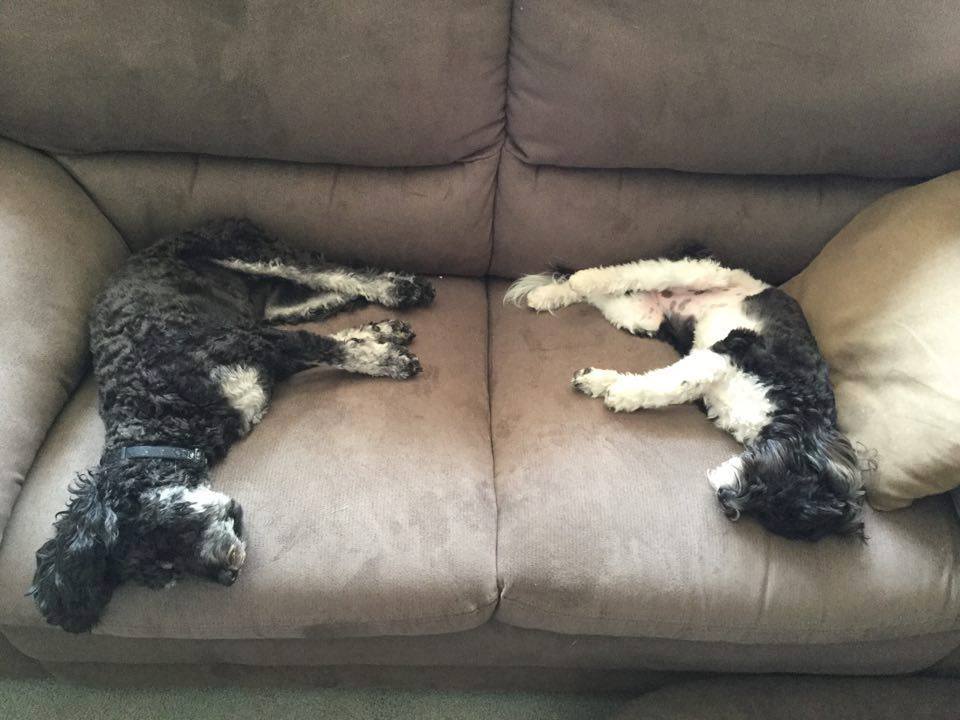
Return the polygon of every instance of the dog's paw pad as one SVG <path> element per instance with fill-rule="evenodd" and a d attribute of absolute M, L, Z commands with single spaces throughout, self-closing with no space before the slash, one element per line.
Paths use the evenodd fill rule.
<path fill-rule="evenodd" d="M 400 344 L 408 344 L 414 339 L 415 334 L 410 325 L 403 321 L 395 319 L 390 319 L 372 323 L 371 322 L 368 326 L 378 340 Z"/>
<path fill-rule="evenodd" d="M 395 379 L 408 379 L 422 372 L 422 367 L 418 358 L 403 347 L 397 346 L 391 353 L 385 365 L 387 371 L 387 375 Z"/>
<path fill-rule="evenodd" d="M 619 375 L 616 371 L 596 369 L 588 367 L 577 371 L 574 376 L 571 382 L 574 389 L 591 397 L 599 397 L 604 395 L 612 384 L 614 383 Z"/>
<path fill-rule="evenodd" d="M 427 305 L 431 303 L 435 296 L 435 289 L 429 281 L 415 276 L 398 276 L 393 279 L 392 293 L 393 307 L 409 307 Z"/>

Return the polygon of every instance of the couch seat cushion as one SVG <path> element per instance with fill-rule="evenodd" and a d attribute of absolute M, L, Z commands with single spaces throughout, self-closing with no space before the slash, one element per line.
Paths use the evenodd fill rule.
<path fill-rule="evenodd" d="M 960 608 L 960 581 L 956 569 L 960 530 L 947 498 L 930 498 L 895 514 L 866 513 L 868 543 L 830 538 L 813 545 L 781 539 L 748 519 L 734 524 L 724 518 L 706 479 L 707 470 L 736 453 L 738 445 L 690 406 L 620 415 L 569 388 L 573 371 L 586 365 L 640 371 L 670 363 L 677 357 L 667 345 L 618 332 L 589 306 L 574 306 L 551 316 L 500 304 L 506 282 L 491 286 L 491 387 L 494 452 L 499 513 L 498 564 L 502 596 L 496 615 L 501 621 L 524 627 L 568 633 L 747 643 L 833 643 L 892 639 L 955 629 Z"/>
<path fill-rule="evenodd" d="M 232 588 L 190 578 L 163 592 L 127 584 L 116 593 L 95 633 L 134 637 L 183 638 L 269 638 L 441 633 L 472 628 L 489 618 L 496 600 L 495 549 L 496 510 L 492 482 L 486 373 L 487 302 L 481 280 L 440 280 L 434 306 L 402 313 L 375 307 L 337 316 L 323 325 L 334 330 L 393 315 L 410 320 L 418 335 L 413 345 L 426 370 L 408 383 L 363 377 L 326 369 L 311 370 L 279 386 L 265 420 L 214 471 L 213 485 L 237 498 L 244 505 L 248 555 L 244 573 Z M 0 551 L 0 625 L 38 626 L 44 624 L 29 598 L 22 597 L 32 578 L 35 550 L 50 533 L 53 514 L 65 505 L 67 486 L 75 472 L 97 461 L 103 437 L 102 423 L 96 413 L 94 384 L 88 380 L 59 419 L 25 484 Z"/>

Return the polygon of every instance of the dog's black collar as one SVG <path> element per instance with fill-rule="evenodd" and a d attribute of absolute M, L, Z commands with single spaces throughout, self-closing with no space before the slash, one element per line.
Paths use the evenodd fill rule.
<path fill-rule="evenodd" d="M 147 445 L 121 447 L 113 453 L 114 459 L 118 460 L 137 459 L 162 459 L 187 462 L 199 467 L 205 467 L 207 463 L 205 453 L 199 448 L 186 448 L 171 446 Z"/>

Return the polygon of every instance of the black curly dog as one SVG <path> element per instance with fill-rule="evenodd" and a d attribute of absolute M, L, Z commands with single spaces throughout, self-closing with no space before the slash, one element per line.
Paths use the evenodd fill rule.
<path fill-rule="evenodd" d="M 325 263 L 318 254 L 282 247 L 247 220 L 228 220 L 174 235 L 131 257 L 98 298 L 90 320 L 91 346 L 106 440 L 99 466 L 78 478 L 66 509 L 57 515 L 55 535 L 37 551 L 37 569 L 30 592 L 47 621 L 73 633 L 86 631 L 96 624 L 117 585 L 129 579 L 157 589 L 188 573 L 231 585 L 245 560 L 241 507 L 234 499 L 208 488 L 208 469 L 260 420 L 276 382 L 319 364 L 368 375 L 407 379 L 421 370 L 418 360 L 405 347 L 415 335 L 405 323 L 391 319 L 330 335 L 278 329 L 270 325 L 325 317 L 355 303 L 374 302 L 393 308 L 427 304 L 435 297 L 431 285 L 409 274 L 350 269 Z"/>

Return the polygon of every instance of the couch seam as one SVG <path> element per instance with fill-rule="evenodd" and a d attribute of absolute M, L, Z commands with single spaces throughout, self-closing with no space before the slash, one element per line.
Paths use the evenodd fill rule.
<path fill-rule="evenodd" d="M 511 59 L 514 20 L 515 0 L 511 0 L 508 14 L 507 37 L 503 91 L 502 115 L 503 119 L 503 136 L 499 150 L 499 154 L 496 172 L 494 178 L 493 195 L 489 244 L 489 254 L 485 276 L 489 276 L 493 265 L 496 243 L 496 227 L 497 207 L 500 190 L 500 173 L 503 162 L 504 149 L 511 142 L 509 129 L 508 114 L 509 95 L 510 91 Z"/>
<path fill-rule="evenodd" d="M 928 176 L 907 175 L 903 176 L 873 176 L 848 173 L 750 173 L 714 172 L 679 169 L 667 167 L 633 166 L 612 167 L 593 165 L 568 165 L 545 162 L 534 162 L 525 157 L 508 132 L 504 145 L 507 152 L 522 165 L 529 168 L 544 168 L 550 170 L 591 173 L 615 173 L 619 175 L 626 173 L 658 173 L 710 179 L 731 179 L 761 181 L 806 180 L 815 181 L 821 184 L 826 179 L 842 179 L 870 183 L 903 183 L 914 185 L 930 180 Z"/>
<path fill-rule="evenodd" d="M 501 596 L 500 605 L 514 604 L 556 617 L 572 618 L 583 620 L 608 621 L 626 623 L 638 623 L 638 618 L 630 618 L 595 616 L 557 611 L 523 600 Z M 938 627 L 932 623 L 928 625 L 915 625 L 908 628 L 913 635 L 926 634 L 952 633 L 960 631 L 955 625 L 944 627 Z M 733 625 L 725 624 L 721 627 L 709 625 L 697 625 L 701 629 L 708 632 L 713 632 L 729 630 L 745 631 L 755 629 L 756 625 Z M 908 627 L 885 624 L 883 625 L 873 625 L 853 629 L 859 632 L 866 630 L 889 630 Z M 652 627 L 661 626 L 681 626 L 690 624 L 683 621 L 661 620 L 656 620 L 649 623 Z M 814 634 L 827 634 L 828 631 L 817 632 L 817 625 L 801 623 L 792 623 L 793 627 L 804 631 L 812 630 Z M 784 642 L 781 638 L 771 642 Z M 878 640 L 891 639 L 901 639 L 897 638 L 881 638 Z M 840 642 L 854 642 L 857 640 L 848 640 Z M 851 629 L 844 626 L 845 631 Z M 860 641 L 872 641 L 864 639 Z"/>
<path fill-rule="evenodd" d="M 486 359 L 486 380 L 488 400 L 488 418 L 489 426 L 488 435 L 490 444 L 491 466 L 491 482 L 495 505 L 494 565 L 495 573 L 495 583 L 498 593 L 497 606 L 502 599 L 503 587 L 500 582 L 499 563 L 500 513 L 499 495 L 497 489 L 497 474 L 494 435 L 492 376 L 492 302 L 491 285 L 489 277 L 485 279 L 487 308 Z"/>
<path fill-rule="evenodd" d="M 129 253 L 135 252 L 127 239 L 117 226 L 115 222 L 104 209 L 89 189 L 79 178 L 69 165 L 63 162 L 58 155 L 45 151 L 39 151 L 46 155 L 52 160 L 71 178 L 110 225 L 120 238 Z"/>

